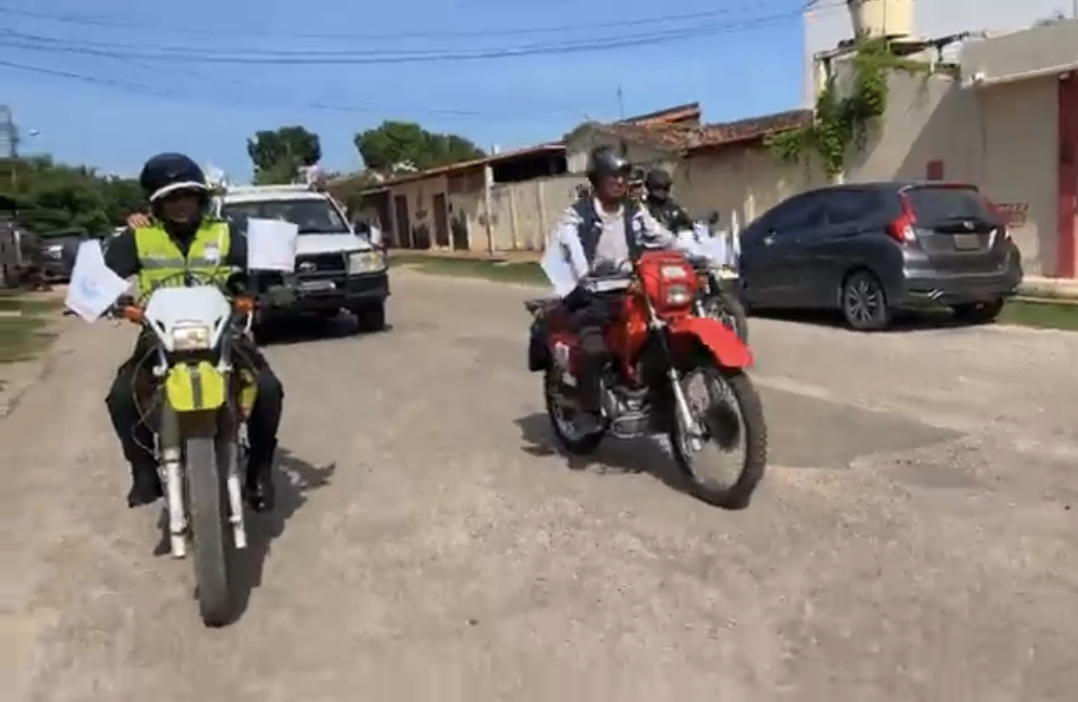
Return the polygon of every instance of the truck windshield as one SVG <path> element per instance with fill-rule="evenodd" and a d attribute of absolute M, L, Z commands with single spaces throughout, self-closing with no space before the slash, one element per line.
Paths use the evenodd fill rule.
<path fill-rule="evenodd" d="M 221 208 L 221 216 L 231 222 L 240 223 L 248 219 L 266 219 L 292 222 L 298 226 L 300 234 L 349 233 L 349 227 L 335 207 L 329 201 L 318 199 L 301 199 L 232 203 L 224 204 Z"/>

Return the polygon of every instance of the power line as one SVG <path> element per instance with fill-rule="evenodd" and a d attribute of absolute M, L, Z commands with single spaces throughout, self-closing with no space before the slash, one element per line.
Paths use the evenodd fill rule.
<path fill-rule="evenodd" d="M 35 51 L 47 51 L 132 60 L 213 64 L 260 65 L 370 65 L 492 60 L 531 56 L 594 53 L 619 49 L 652 46 L 702 37 L 761 29 L 800 15 L 799 11 L 749 19 L 738 22 L 713 23 L 692 28 L 609 37 L 598 41 L 581 40 L 490 49 L 452 52 L 386 51 L 333 51 L 259 52 L 245 51 L 243 55 L 215 54 L 204 51 L 195 52 L 186 47 L 161 47 L 152 52 L 133 46 L 105 48 L 86 42 L 72 42 L 46 36 L 27 34 L 8 30 L 3 34 L 15 40 L 4 40 L 2 46 Z"/>
<path fill-rule="evenodd" d="M 605 41 L 548 43 L 471 53 L 457 52 L 396 53 L 361 52 L 350 55 L 332 51 L 329 60 L 310 60 L 310 52 L 268 54 L 253 60 L 234 61 L 232 56 L 209 57 L 208 63 L 241 63 L 291 65 L 427 63 L 454 60 L 494 60 L 519 56 L 552 55 L 596 52 L 681 40 L 691 36 L 713 35 L 751 31 L 800 14 L 800 12 L 788 12 L 783 14 L 737 22 L 707 25 L 690 31 L 680 30 L 609 38 Z M 116 43 L 73 42 L 53 37 L 32 35 L 0 29 L 0 47 L 44 53 L 81 55 L 118 61 L 154 72 L 159 80 L 161 63 L 179 64 L 196 63 L 207 56 L 184 53 L 140 53 L 138 47 L 117 47 Z M 277 93 L 264 99 L 276 105 L 293 104 L 306 109 L 342 113 L 414 113 L 459 117 L 509 117 L 536 113 L 536 107 L 521 108 L 514 113 L 499 113 L 495 111 L 452 110 L 432 108 L 392 110 L 387 105 L 361 104 L 339 104 L 323 101 L 291 101 Z M 8 60 L 0 60 L 0 67 L 72 80 L 154 97 L 177 98 L 181 96 L 172 84 L 168 88 L 61 69 Z M 251 90 L 265 88 L 181 67 L 173 69 L 200 80 L 199 88 L 203 89 L 213 82 Z M 586 106 L 569 110 L 545 110 L 546 114 L 580 117 Z M 831 8 L 845 7 L 845 0 L 825 0 Z M 4 37 L 17 37 L 14 42 Z"/>
<path fill-rule="evenodd" d="M 314 39 L 325 40 L 340 39 L 373 41 L 382 40 L 445 38 L 471 38 L 495 35 L 508 36 L 532 36 L 546 34 L 561 34 L 584 30 L 592 32 L 594 27 L 578 23 L 536 27 L 514 27 L 461 30 L 401 31 L 370 33 L 353 33 L 253 32 L 248 28 L 242 28 L 243 35 L 265 38 L 296 40 L 301 39 Z M 169 25 L 138 22 L 117 18 L 106 18 L 80 15 L 44 13 L 9 7 L 0 7 L 0 14 L 78 26 L 89 26 L 118 29 L 137 29 L 195 36 L 222 36 L 235 39 L 237 29 L 182 28 Z M 602 24 L 603 31 L 628 27 L 654 26 L 659 24 L 714 19 L 747 10 L 771 8 L 777 3 L 759 1 L 722 9 L 609 21 Z"/>
<path fill-rule="evenodd" d="M 282 100 L 280 96 L 266 94 L 262 101 L 278 106 L 290 104 L 305 109 L 328 112 L 357 114 L 386 113 L 402 113 L 449 117 L 478 118 L 509 118 L 535 114 L 536 108 L 524 109 L 514 112 L 467 110 L 456 110 L 433 108 L 402 108 L 390 109 L 388 105 L 376 105 L 372 103 L 348 104 L 338 104 L 319 101 L 294 101 Z M 117 89 L 132 93 L 161 98 L 182 99 L 175 89 L 168 90 L 138 82 L 102 78 L 86 74 L 8 61 L 0 59 L 0 68 L 4 68 L 60 78 Z M 581 110 L 548 110 L 544 113 L 554 116 L 580 116 Z M 257 90 L 258 87 L 250 84 L 227 81 L 236 87 Z M 251 101 L 245 98 L 220 101 L 231 103 L 249 105 Z M 203 74 L 190 74 L 197 78 L 211 78 Z"/>

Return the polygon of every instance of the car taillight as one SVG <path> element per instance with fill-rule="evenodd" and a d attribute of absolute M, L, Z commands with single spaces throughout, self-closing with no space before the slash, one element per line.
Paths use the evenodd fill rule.
<path fill-rule="evenodd" d="M 982 196 L 983 204 L 990 213 L 999 220 L 1000 224 L 999 230 L 1002 241 L 1010 240 L 1011 236 L 1007 227 L 1008 217 L 1005 208 L 998 205 L 987 198 Z"/>
<path fill-rule="evenodd" d="M 916 241 L 916 236 L 913 228 L 916 220 L 909 201 L 905 194 L 900 194 L 901 214 L 887 226 L 887 234 L 902 245 L 907 245 Z"/>

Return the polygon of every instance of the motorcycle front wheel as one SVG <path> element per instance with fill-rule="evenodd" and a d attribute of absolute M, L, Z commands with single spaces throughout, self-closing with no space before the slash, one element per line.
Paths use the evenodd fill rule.
<path fill-rule="evenodd" d="M 228 519 L 229 501 L 226 482 L 227 472 L 219 459 L 216 439 L 211 436 L 195 436 L 184 439 L 184 451 L 188 492 L 187 498 L 198 603 L 202 620 L 207 626 L 216 627 L 228 624 L 233 614 L 233 594 L 231 589 L 229 568 L 232 552 L 232 529 Z"/>
<path fill-rule="evenodd" d="M 674 459 L 686 481 L 689 494 L 711 505 L 731 510 L 744 509 L 750 504 L 753 493 L 764 476 L 767 462 L 767 430 L 760 398 L 748 376 L 742 371 L 706 366 L 687 373 L 682 379 L 682 387 L 698 430 L 690 433 L 680 419 L 675 419 L 669 437 Z M 705 469 L 718 462 L 725 463 L 734 443 L 743 444 L 744 450 L 733 466 L 736 476 L 731 480 L 715 480 L 705 476 Z M 696 379 L 703 381 L 707 396 L 702 404 L 690 400 L 689 386 Z M 704 449 L 718 449 L 721 461 L 712 456 L 704 457 Z"/>

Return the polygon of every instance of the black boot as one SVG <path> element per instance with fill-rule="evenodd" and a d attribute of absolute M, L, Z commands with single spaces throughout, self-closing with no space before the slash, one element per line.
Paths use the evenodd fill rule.
<path fill-rule="evenodd" d="M 162 486 L 154 463 L 140 461 L 131 465 L 132 485 L 127 496 L 127 503 L 130 509 L 151 504 L 163 496 Z"/>
<path fill-rule="evenodd" d="M 273 509 L 275 501 L 275 486 L 273 480 L 273 461 L 276 445 L 275 442 L 256 453 L 254 446 L 249 457 L 246 476 L 246 488 L 247 500 L 252 509 L 257 512 L 267 512 Z"/>

